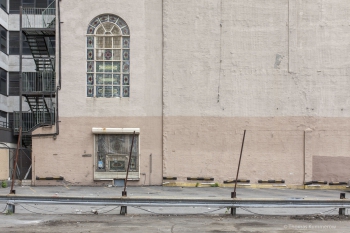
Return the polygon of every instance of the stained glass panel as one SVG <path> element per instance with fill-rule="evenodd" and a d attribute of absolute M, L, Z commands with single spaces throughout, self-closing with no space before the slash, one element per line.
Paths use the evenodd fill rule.
<path fill-rule="evenodd" d="M 105 74 L 104 77 L 104 85 L 112 85 L 112 80 L 113 82 L 112 78 L 112 74 Z"/>
<path fill-rule="evenodd" d="M 87 84 L 89 85 L 93 85 L 94 83 L 94 74 L 90 73 L 88 73 L 87 76 Z"/>
<path fill-rule="evenodd" d="M 96 72 L 104 72 L 104 63 L 102 62 L 96 62 Z"/>
<path fill-rule="evenodd" d="M 118 74 L 113 74 L 113 85 L 120 85 L 120 75 Z"/>
<path fill-rule="evenodd" d="M 109 22 L 115 23 L 118 18 L 118 17 L 111 15 L 109 15 Z"/>
<path fill-rule="evenodd" d="M 104 67 L 104 71 L 107 72 L 112 72 L 112 62 L 105 62 Z"/>
<path fill-rule="evenodd" d="M 126 26 L 127 26 L 124 20 L 120 18 L 119 18 L 117 22 L 115 23 L 121 28 L 122 28 Z"/>
<path fill-rule="evenodd" d="M 108 15 L 104 15 L 100 17 L 100 21 L 103 22 L 109 21 L 108 20 Z"/>
<path fill-rule="evenodd" d="M 97 74 L 96 77 L 96 83 L 99 84 L 103 84 L 103 74 Z"/>
<path fill-rule="evenodd" d="M 89 48 L 93 48 L 94 46 L 94 37 L 89 37 L 91 36 L 87 37 L 87 47 Z"/>
<path fill-rule="evenodd" d="M 104 27 L 101 26 L 100 28 L 99 26 L 96 32 L 96 34 L 100 35 L 104 35 L 106 31 L 105 31 Z"/>
<path fill-rule="evenodd" d="M 130 57 L 129 50 L 123 50 L 123 60 L 130 60 Z"/>
<path fill-rule="evenodd" d="M 90 61 L 91 62 L 87 62 L 87 72 L 94 72 L 94 62 Z"/>
<path fill-rule="evenodd" d="M 129 97 L 129 86 L 123 86 L 123 97 Z"/>
<path fill-rule="evenodd" d="M 113 72 L 120 72 L 120 62 L 113 62 Z"/>
<path fill-rule="evenodd" d="M 104 50 L 103 49 L 99 49 L 97 50 L 96 51 L 96 60 L 103 60 L 104 56 Z"/>
<path fill-rule="evenodd" d="M 114 25 L 111 31 L 111 34 L 116 35 L 121 35 L 121 32 L 118 26 Z"/>
<path fill-rule="evenodd" d="M 130 44 L 130 38 L 128 37 L 123 37 L 123 48 L 129 48 Z"/>
<path fill-rule="evenodd" d="M 104 36 L 105 40 L 104 48 L 112 48 L 112 37 L 105 37 Z"/>
<path fill-rule="evenodd" d="M 129 29 L 126 25 L 125 27 L 120 30 L 122 30 L 122 34 L 125 35 L 129 35 Z"/>
<path fill-rule="evenodd" d="M 87 86 L 87 97 L 93 97 L 94 95 L 94 86 Z"/>
<path fill-rule="evenodd" d="M 113 37 L 113 48 L 121 48 L 121 37 L 119 36 L 115 37 Z"/>
<path fill-rule="evenodd" d="M 96 37 L 96 48 L 104 48 L 104 37 Z"/>
<path fill-rule="evenodd" d="M 121 34 L 125 35 L 129 35 L 129 29 L 124 20 L 116 16 L 110 15 L 103 15 L 93 19 L 89 26 L 91 34 L 96 33 L 95 37 L 91 36 L 87 36 L 87 88 L 87 97 L 129 97 L 130 87 L 130 36 L 121 36 Z"/>
<path fill-rule="evenodd" d="M 87 34 L 94 34 L 94 32 L 95 28 L 90 25 L 89 26 L 87 30 Z"/>
<path fill-rule="evenodd" d="M 96 97 L 103 97 L 104 95 L 103 90 L 103 86 L 96 86 Z"/>
<path fill-rule="evenodd" d="M 105 86 L 104 89 L 104 97 L 108 97 L 108 98 L 112 97 L 113 91 L 112 86 Z"/>
<path fill-rule="evenodd" d="M 123 85 L 129 85 L 130 83 L 130 78 L 129 74 L 124 74 L 123 77 Z"/>
<path fill-rule="evenodd" d="M 113 86 L 113 97 L 120 97 L 120 86 Z"/>
<path fill-rule="evenodd" d="M 93 60 L 94 58 L 94 51 L 92 49 L 88 49 L 87 52 L 87 60 Z"/>
<path fill-rule="evenodd" d="M 90 24 L 96 28 L 100 23 L 99 19 L 97 16 Z"/>
<path fill-rule="evenodd" d="M 121 60 L 121 50 L 113 50 L 113 60 Z"/>
<path fill-rule="evenodd" d="M 105 60 L 111 60 L 112 58 L 112 50 L 108 49 L 105 50 L 105 55 L 104 56 Z"/>
<path fill-rule="evenodd" d="M 128 61 L 123 61 L 123 72 L 124 72 L 128 73 L 129 71 L 130 66 Z"/>

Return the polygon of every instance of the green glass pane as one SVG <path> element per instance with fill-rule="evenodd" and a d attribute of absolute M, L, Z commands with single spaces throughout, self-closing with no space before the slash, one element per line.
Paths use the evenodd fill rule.
<path fill-rule="evenodd" d="M 113 74 L 113 85 L 120 85 L 120 75 L 118 74 Z"/>
<path fill-rule="evenodd" d="M 120 62 L 113 62 L 113 72 L 120 72 Z"/>
<path fill-rule="evenodd" d="M 96 83 L 99 84 L 103 84 L 103 74 L 97 74 L 96 77 Z"/>
<path fill-rule="evenodd" d="M 96 86 L 96 97 L 103 97 L 104 96 L 103 87 L 104 86 Z"/>
<path fill-rule="evenodd" d="M 105 74 L 104 77 L 104 85 L 112 85 L 113 82 L 112 78 L 112 74 Z"/>
<path fill-rule="evenodd" d="M 113 91 L 112 86 L 106 86 L 104 89 L 104 97 L 108 97 L 108 98 L 112 97 L 113 93 Z"/>
<path fill-rule="evenodd" d="M 104 67 L 104 71 L 107 72 L 112 72 L 112 62 L 105 62 Z"/>
<path fill-rule="evenodd" d="M 96 72 L 104 72 L 105 71 L 104 64 L 103 62 L 96 62 Z"/>
<path fill-rule="evenodd" d="M 113 97 L 120 97 L 120 86 L 113 86 Z"/>

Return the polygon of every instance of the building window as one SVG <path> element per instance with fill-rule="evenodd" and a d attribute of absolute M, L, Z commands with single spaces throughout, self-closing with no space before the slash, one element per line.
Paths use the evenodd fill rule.
<path fill-rule="evenodd" d="M 19 34 L 21 32 L 17 31 L 10 31 L 9 34 L 9 54 L 12 55 L 18 55 L 20 54 L 19 47 L 19 39 L 20 41 Z M 22 55 L 32 55 L 30 48 L 25 35 L 23 33 L 22 36 L 22 44 L 23 42 L 22 49 Z"/>
<path fill-rule="evenodd" d="M 19 96 L 19 72 L 9 72 L 9 96 Z"/>
<path fill-rule="evenodd" d="M 1 48 L 0 48 L 2 52 L 7 54 L 7 31 L 4 27 L 0 25 L 0 44 Z"/>
<path fill-rule="evenodd" d="M 7 11 L 7 0 L 0 0 L 0 6 L 6 13 Z"/>
<path fill-rule="evenodd" d="M 125 128 L 122 129 L 118 128 L 93 128 L 95 144 L 94 162 L 95 164 L 95 179 L 106 179 L 125 178 L 129 159 L 131 146 L 133 137 L 132 128 L 129 132 L 125 132 L 129 129 Z M 135 135 L 132 150 L 129 172 L 129 177 L 132 179 L 139 179 L 139 128 Z M 112 132 L 105 133 L 110 130 Z"/>
<path fill-rule="evenodd" d="M 7 117 L 7 113 L 3 111 L 0 110 L 0 127 L 4 128 L 8 128 L 9 125 L 8 124 Z"/>
<path fill-rule="evenodd" d="M 0 68 L 0 94 L 5 95 L 7 95 L 7 71 L 4 71 L 6 70 Z"/>
<path fill-rule="evenodd" d="M 130 97 L 130 34 L 128 26 L 122 18 L 112 15 L 102 15 L 93 19 L 90 23 L 87 30 L 87 74 L 86 78 L 87 82 L 87 97 L 104 97 L 108 98 L 119 97 Z"/>

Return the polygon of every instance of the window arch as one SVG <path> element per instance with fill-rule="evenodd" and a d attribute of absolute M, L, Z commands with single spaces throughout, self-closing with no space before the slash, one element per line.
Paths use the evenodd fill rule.
<path fill-rule="evenodd" d="M 130 34 L 129 27 L 123 19 L 117 16 L 109 14 L 105 14 L 94 18 L 89 24 L 87 31 L 87 97 L 104 97 L 108 98 L 119 97 L 130 97 Z"/>

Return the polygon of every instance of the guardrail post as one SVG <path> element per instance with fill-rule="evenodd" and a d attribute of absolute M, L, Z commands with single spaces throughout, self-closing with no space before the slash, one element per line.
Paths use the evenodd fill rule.
<path fill-rule="evenodd" d="M 233 207 L 231 209 L 231 215 L 236 215 L 236 209 L 237 208 Z M 236 192 L 231 192 L 231 198 L 236 198 Z"/>
<path fill-rule="evenodd" d="M 339 208 L 339 215 L 345 215 L 345 208 Z M 340 193 L 340 199 L 345 199 L 345 193 Z"/>
<path fill-rule="evenodd" d="M 127 206 L 121 206 L 120 213 L 122 215 L 126 215 L 127 213 Z M 125 197 L 127 196 L 127 192 L 126 191 L 122 191 L 122 196 Z"/>

